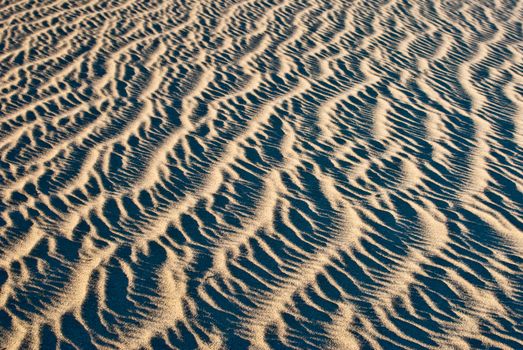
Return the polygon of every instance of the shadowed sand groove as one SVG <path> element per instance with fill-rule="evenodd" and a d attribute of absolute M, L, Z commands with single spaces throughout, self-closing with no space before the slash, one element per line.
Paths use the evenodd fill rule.
<path fill-rule="evenodd" d="M 515 0 L 218 0 L 94 0 L 0 0 L 0 349 L 523 349 L 523 2 Z"/>

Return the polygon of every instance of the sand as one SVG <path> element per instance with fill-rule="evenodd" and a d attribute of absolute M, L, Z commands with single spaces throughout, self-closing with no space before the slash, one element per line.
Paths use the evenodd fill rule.
<path fill-rule="evenodd" d="M 523 62 L 522 1 L 514 0 L 165 0 L 35 0 L 0 0 L 0 349 L 523 349 Z"/>

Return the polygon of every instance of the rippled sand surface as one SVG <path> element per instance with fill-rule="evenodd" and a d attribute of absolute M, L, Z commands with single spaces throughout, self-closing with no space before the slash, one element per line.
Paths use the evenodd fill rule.
<path fill-rule="evenodd" d="M 0 0 L 0 349 L 523 349 L 523 1 L 513 0 L 167 0 L 93 0 Z"/>

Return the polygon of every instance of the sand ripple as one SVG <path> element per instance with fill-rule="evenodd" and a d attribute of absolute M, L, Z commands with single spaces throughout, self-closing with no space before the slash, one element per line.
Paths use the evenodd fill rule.
<path fill-rule="evenodd" d="M 522 1 L 514 0 L 166 0 L 0 0 L 0 348 L 7 349 L 506 349 L 523 349 L 523 117 Z"/>

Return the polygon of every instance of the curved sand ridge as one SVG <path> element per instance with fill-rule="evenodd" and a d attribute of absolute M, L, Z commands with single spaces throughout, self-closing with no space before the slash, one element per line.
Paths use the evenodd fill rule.
<path fill-rule="evenodd" d="M 247 349 L 523 349 L 523 155 L 522 2 L 517 0 L 467 1 L 435 0 L 349 0 L 51 1 L 2 0 L 0 10 L 0 348 L 13 349 Z"/>

